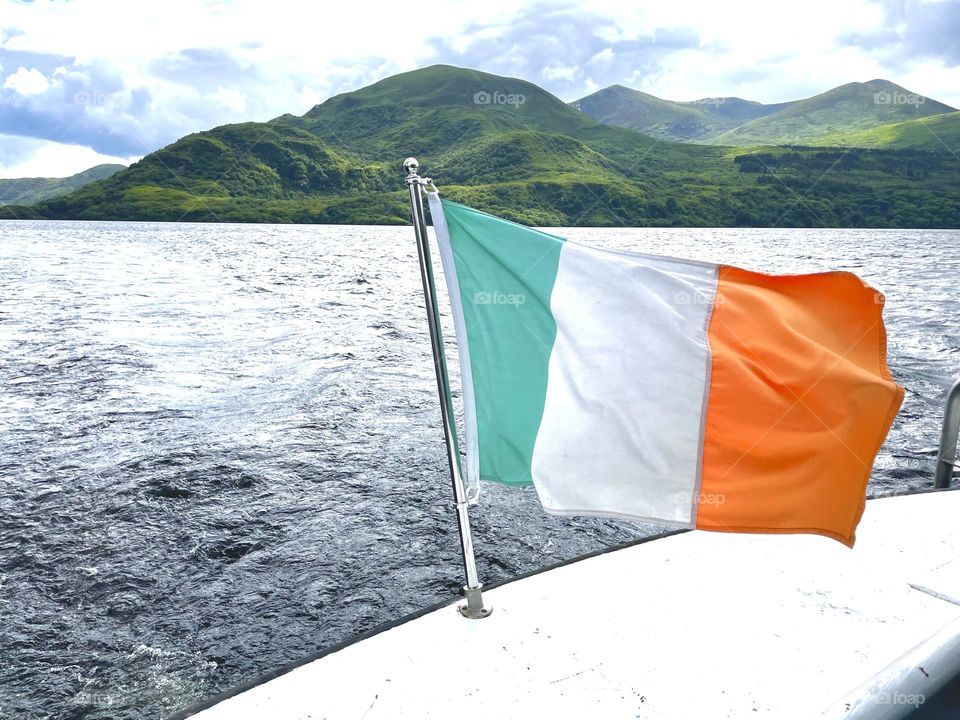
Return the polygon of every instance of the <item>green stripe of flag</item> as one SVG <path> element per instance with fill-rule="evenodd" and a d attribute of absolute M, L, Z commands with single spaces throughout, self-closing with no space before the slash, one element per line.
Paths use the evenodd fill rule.
<path fill-rule="evenodd" d="M 549 361 L 558 328 L 549 307 L 564 240 L 557 237 L 512 223 L 453 202 L 442 200 L 459 282 L 475 392 L 480 478 L 510 484 L 529 484 L 533 450 L 544 409 Z"/>

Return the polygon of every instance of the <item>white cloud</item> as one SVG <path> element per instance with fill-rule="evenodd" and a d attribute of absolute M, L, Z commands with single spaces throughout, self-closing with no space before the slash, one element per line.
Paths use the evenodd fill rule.
<path fill-rule="evenodd" d="M 960 108 L 960 95 L 955 94 L 952 100 L 941 93 L 940 89 L 951 83 L 958 83 L 957 68 L 949 69 L 935 62 L 927 61 L 914 64 L 908 71 L 897 78 L 897 82 L 912 91 L 940 101 L 946 102 L 954 107 Z"/>
<path fill-rule="evenodd" d="M 575 66 L 563 67 L 565 66 L 549 66 L 544 68 L 541 73 L 544 78 L 548 80 L 563 80 L 571 82 L 579 75 L 580 69 Z"/>
<path fill-rule="evenodd" d="M 98 153 L 87 147 L 60 143 L 51 141 L 25 138 L 0 134 L 0 178 L 47 177 L 67 177 L 99 164 L 116 163 L 128 165 L 136 161 L 139 157 L 117 157 Z"/>
<path fill-rule="evenodd" d="M 323 95 L 311 86 L 305 85 L 301 90 L 298 96 L 296 107 L 290 110 L 294 113 L 302 113 L 312 108 L 323 100 Z"/>
<path fill-rule="evenodd" d="M 212 100 L 235 113 L 241 113 L 245 111 L 247 107 L 247 102 L 243 93 L 236 89 L 220 86 L 211 96 Z"/>
<path fill-rule="evenodd" d="M 37 95 L 43 93 L 49 88 L 50 84 L 48 80 L 44 74 L 35 68 L 28 69 L 21 66 L 16 72 L 8 76 L 4 82 L 3 88 L 12 90 L 17 93 L 24 96 Z"/>
<path fill-rule="evenodd" d="M 607 47 L 592 56 L 587 62 L 588 65 L 592 65 L 601 64 L 601 65 L 608 64 L 614 60 L 615 54 L 611 47 Z"/>

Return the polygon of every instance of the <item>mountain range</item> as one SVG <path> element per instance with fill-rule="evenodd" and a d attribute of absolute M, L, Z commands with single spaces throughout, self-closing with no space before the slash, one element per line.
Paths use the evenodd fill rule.
<path fill-rule="evenodd" d="M 734 99 L 678 104 L 639 94 L 648 116 L 642 128 L 622 127 L 627 110 L 600 112 L 599 92 L 571 106 L 528 81 L 439 64 L 391 77 L 359 90 L 334 96 L 300 116 L 284 115 L 267 122 L 232 124 L 188 135 L 108 178 L 35 205 L 0 208 L 0 217 L 123 220 L 402 223 L 409 219 L 400 163 L 413 154 L 449 197 L 514 220 L 538 226 L 595 225 L 960 227 L 960 162 L 955 151 L 914 147 L 919 123 L 932 123 L 949 138 L 957 113 L 913 116 L 941 106 L 929 100 L 888 114 L 868 105 L 858 114 L 841 101 L 832 105 L 848 122 L 827 121 L 822 96 L 775 106 Z M 780 131 L 783 136 L 799 135 L 795 109 L 804 107 L 832 135 L 863 138 L 877 149 L 769 146 L 755 126 L 781 115 L 794 124 Z M 865 84 L 853 94 L 861 104 L 888 86 Z M 740 146 L 714 144 L 709 138 L 738 134 Z M 607 88 L 626 107 L 636 91 Z M 665 136 L 666 128 L 678 128 L 686 143 Z"/>
<path fill-rule="evenodd" d="M 38 178 L 0 179 L 0 205 L 29 205 L 48 199 L 65 195 L 93 182 L 107 178 L 127 167 L 119 164 L 101 164 L 66 178 Z"/>
<path fill-rule="evenodd" d="M 620 85 L 613 85 L 569 104 L 602 123 L 630 128 L 661 139 L 692 142 L 709 142 L 710 138 L 748 122 L 788 107 L 790 103 L 771 105 L 730 97 L 715 97 L 686 102 L 671 101 Z"/>
<path fill-rule="evenodd" d="M 618 85 L 610 86 L 570 104 L 602 123 L 630 128 L 662 139 L 745 147 L 757 144 L 871 147 L 908 147 L 934 150 L 941 149 L 940 129 L 945 134 L 944 142 L 956 137 L 960 128 L 960 113 L 950 106 L 912 92 L 891 82 L 878 79 L 863 83 L 849 83 L 809 98 L 775 104 L 764 104 L 733 97 L 705 98 L 689 102 L 671 101 Z M 933 127 L 928 123 L 935 116 L 940 127 Z"/>

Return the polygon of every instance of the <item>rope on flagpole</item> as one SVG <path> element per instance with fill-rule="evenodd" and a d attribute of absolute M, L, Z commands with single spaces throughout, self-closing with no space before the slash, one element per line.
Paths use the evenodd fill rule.
<path fill-rule="evenodd" d="M 493 609 L 484 603 L 481 584 L 478 578 L 468 511 L 469 501 L 463 478 L 448 375 L 440 323 L 440 318 L 425 219 L 422 188 L 426 186 L 433 186 L 433 180 L 419 176 L 419 162 L 413 157 L 404 160 L 405 179 L 410 192 L 411 214 L 415 233 L 433 355 L 449 469 L 453 488 L 466 583 L 463 589 L 466 601 L 457 608 L 463 616 L 472 619 L 481 619 L 489 616 Z"/>

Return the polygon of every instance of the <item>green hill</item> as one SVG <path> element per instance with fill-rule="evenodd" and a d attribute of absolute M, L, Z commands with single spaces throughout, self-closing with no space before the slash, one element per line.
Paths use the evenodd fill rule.
<path fill-rule="evenodd" d="M 113 164 L 102 164 L 65 178 L 36 178 L 0 179 L 0 205 L 30 205 L 48 199 L 64 195 L 93 182 L 107 178 L 124 169 L 125 165 Z"/>
<path fill-rule="evenodd" d="M 300 117 L 286 115 L 274 120 L 272 124 L 286 124 L 305 129 L 332 145 L 349 149 L 362 156 L 382 158 L 404 152 L 424 155 L 445 152 L 453 145 L 478 140 L 503 131 L 530 130 L 571 135 L 595 124 L 592 120 L 572 110 L 556 97 L 529 82 L 451 66 L 439 65 L 393 76 L 359 90 L 332 97 Z"/>
<path fill-rule="evenodd" d="M 260 123 L 247 123 L 224 126 L 187 136 L 131 165 L 128 169 L 105 180 L 83 188 L 69 196 L 52 200 L 35 207 L 37 217 L 125 220 L 167 220 L 192 219 L 254 221 L 266 218 L 309 221 L 316 209 L 328 206 L 332 197 L 369 192 L 380 192 L 395 188 L 395 174 L 376 164 L 365 164 L 347 152 L 334 149 L 310 133 L 291 126 Z"/>
<path fill-rule="evenodd" d="M 818 143 L 823 145 L 846 146 L 869 148 L 901 148 L 922 149 L 938 152 L 950 152 L 956 155 L 960 153 L 960 111 L 878 126 L 870 129 L 850 132 L 837 132 L 821 138 Z"/>
<path fill-rule="evenodd" d="M 911 92 L 900 86 L 885 80 L 874 80 L 864 83 L 850 83 L 818 95 L 791 103 L 788 107 L 771 114 L 747 122 L 734 129 L 712 136 L 709 142 L 728 145 L 773 144 L 780 145 L 823 144 L 833 135 L 867 130 L 883 125 L 951 112 L 954 108 Z"/>
<path fill-rule="evenodd" d="M 808 148 L 734 148 L 665 141 L 625 128 L 602 124 L 529 82 L 446 66 L 435 66 L 388 78 L 365 88 L 331 98 L 299 117 L 286 114 L 269 122 L 230 125 L 187 136 L 108 179 L 30 208 L 0 209 L 0 217 L 161 220 L 368 223 L 400 223 L 408 221 L 407 197 L 400 166 L 404 157 L 414 154 L 450 198 L 533 225 L 837 226 L 960 227 L 960 192 L 955 182 L 960 163 L 954 156 L 915 150 L 837 150 Z M 725 109 L 730 116 L 758 111 L 751 103 Z"/>
<path fill-rule="evenodd" d="M 766 105 L 737 98 L 717 97 L 688 102 L 674 102 L 615 84 L 570 104 L 601 123 L 634 129 L 658 138 L 681 141 L 708 142 L 713 136 L 738 126 L 745 122 L 780 110 L 790 104 Z"/>

